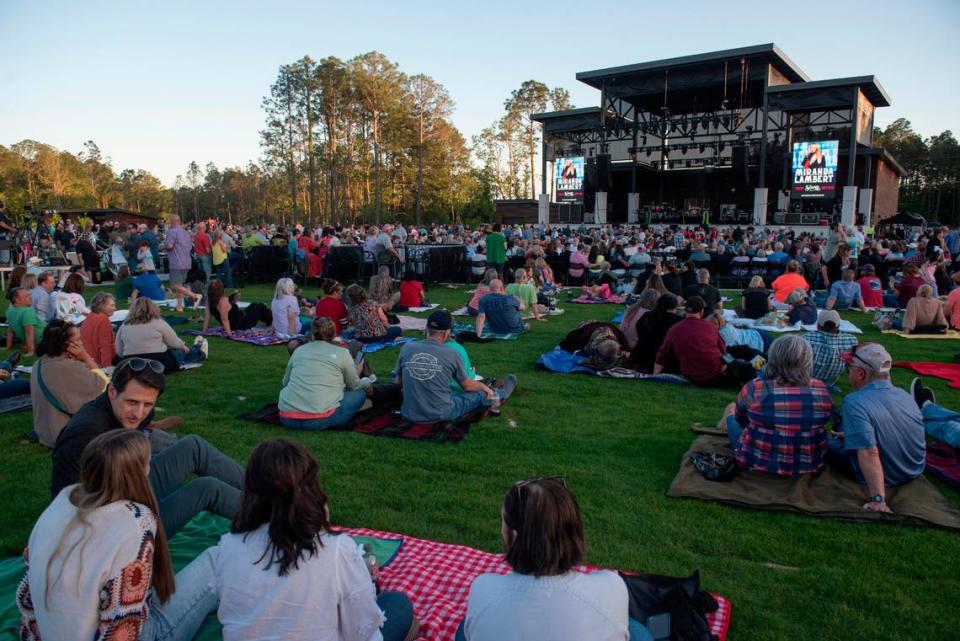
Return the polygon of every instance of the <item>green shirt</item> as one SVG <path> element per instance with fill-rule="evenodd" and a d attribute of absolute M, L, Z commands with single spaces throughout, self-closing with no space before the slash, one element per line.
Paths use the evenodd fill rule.
<path fill-rule="evenodd" d="M 444 343 L 444 345 L 450 347 L 459 354 L 463 361 L 466 370 L 471 377 L 475 377 L 476 373 L 473 368 L 467 352 L 463 345 L 456 341 L 451 339 Z M 450 385 L 451 391 L 458 392 L 464 391 L 458 381 L 451 380 Z"/>
<path fill-rule="evenodd" d="M 242 240 L 242 249 L 249 249 L 256 246 L 264 245 L 265 243 L 261 238 L 254 234 L 249 234 L 251 235 L 244 236 Z"/>
<path fill-rule="evenodd" d="M 9 327 L 14 333 L 16 340 L 21 343 L 25 343 L 25 326 L 34 326 L 34 346 L 39 343 L 42 334 L 47 324 L 39 318 L 32 306 L 20 307 L 16 307 L 10 306 L 7 311 L 7 322 Z"/>
<path fill-rule="evenodd" d="M 516 297 L 521 301 L 522 309 L 526 311 L 530 311 L 533 305 L 537 303 L 538 297 L 536 288 L 532 285 L 528 283 L 520 284 L 516 283 L 512 283 L 505 288 L 505 293 Z"/>
<path fill-rule="evenodd" d="M 487 262 L 492 263 L 501 264 L 506 262 L 506 241 L 504 235 L 498 232 L 492 232 L 487 235 L 485 243 L 486 249 Z"/>
<path fill-rule="evenodd" d="M 129 300 L 132 294 L 133 286 L 133 280 L 131 276 L 115 283 L 114 292 L 114 296 L 117 301 L 125 301 Z"/>
<path fill-rule="evenodd" d="M 354 361 L 347 349 L 322 341 L 313 341 L 297 348 L 288 362 L 279 397 L 279 408 L 281 412 L 315 415 L 331 413 L 339 407 L 344 393 L 344 388 L 352 390 L 358 389 L 360 384 Z"/>

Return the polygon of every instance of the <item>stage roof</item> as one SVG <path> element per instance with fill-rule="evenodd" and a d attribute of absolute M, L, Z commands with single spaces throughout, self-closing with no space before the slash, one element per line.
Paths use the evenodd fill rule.
<path fill-rule="evenodd" d="M 804 110 L 815 108 L 837 108 L 843 106 L 852 107 L 851 91 L 844 92 L 847 88 L 858 87 L 875 107 L 887 107 L 891 104 L 889 96 L 873 75 L 865 76 L 820 80 L 788 85 L 772 86 L 767 89 L 767 93 L 778 98 L 782 96 L 784 104 L 772 104 L 770 108 L 778 108 Z M 834 104 L 835 100 L 831 99 L 832 95 L 841 95 L 846 104 Z M 792 102 L 797 107 L 791 107 Z M 818 100 L 824 103 L 819 105 Z"/>
<path fill-rule="evenodd" d="M 758 45 L 641 63 L 576 73 L 576 78 L 582 82 L 599 89 L 605 79 L 658 72 L 679 67 L 692 66 L 736 60 L 742 58 L 758 58 L 771 64 L 791 82 L 804 82 L 810 79 L 775 43 Z"/>
<path fill-rule="evenodd" d="M 540 113 L 531 115 L 531 120 L 543 123 L 544 132 L 549 133 L 557 131 L 567 132 L 592 131 L 600 127 L 600 107 L 587 107 L 562 111 Z"/>

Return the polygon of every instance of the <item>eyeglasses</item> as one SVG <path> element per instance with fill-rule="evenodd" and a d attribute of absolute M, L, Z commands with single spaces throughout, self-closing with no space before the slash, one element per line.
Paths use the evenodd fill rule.
<path fill-rule="evenodd" d="M 566 481 L 564 476 L 544 476 L 540 477 L 535 477 L 519 480 L 514 484 L 517 494 L 518 502 L 521 498 L 521 490 L 525 487 L 545 481 L 558 481 L 566 488 Z"/>
<path fill-rule="evenodd" d="M 163 374 L 165 370 L 164 365 L 159 361 L 152 359 L 146 359 L 138 357 L 133 357 L 123 361 L 117 369 L 117 371 L 127 366 L 132 372 L 143 372 L 148 366 L 155 374 Z"/>

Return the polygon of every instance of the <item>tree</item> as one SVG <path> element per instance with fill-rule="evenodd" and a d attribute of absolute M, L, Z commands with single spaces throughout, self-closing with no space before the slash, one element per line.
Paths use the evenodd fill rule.
<path fill-rule="evenodd" d="M 298 172 L 295 158 L 296 148 L 295 138 L 300 127 L 297 121 L 297 109 L 295 101 L 296 80 L 294 71 L 291 65 L 284 65 L 280 67 L 277 79 L 270 87 L 270 95 L 264 98 L 262 105 L 267 114 L 267 128 L 261 132 L 261 144 L 273 165 L 285 164 L 290 193 L 291 218 L 297 219 L 297 194 Z"/>
<path fill-rule="evenodd" d="M 551 95 L 550 89 L 543 83 L 531 79 L 522 83 L 520 88 L 512 92 L 510 97 L 505 102 L 505 109 L 512 119 L 516 120 L 523 143 L 526 149 L 529 163 L 530 198 L 536 197 L 536 185 L 535 164 L 537 151 L 536 146 L 539 130 L 538 123 L 532 120 L 531 116 L 536 113 L 540 113 L 546 110 L 547 102 Z"/>
<path fill-rule="evenodd" d="M 413 100 L 413 115 L 416 120 L 418 136 L 417 153 L 417 167 L 415 213 L 415 221 L 419 225 L 421 221 L 421 216 L 423 189 L 423 173 L 424 145 L 427 140 L 436 134 L 439 123 L 446 120 L 452 112 L 454 104 L 445 88 L 428 76 L 422 74 L 418 74 L 409 78 L 409 90 Z"/>

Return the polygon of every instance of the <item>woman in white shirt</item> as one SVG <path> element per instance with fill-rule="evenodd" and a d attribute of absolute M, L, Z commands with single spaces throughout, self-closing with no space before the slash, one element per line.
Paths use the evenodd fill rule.
<path fill-rule="evenodd" d="M 246 469 L 241 505 L 229 533 L 224 535 L 214 552 L 214 589 L 220 600 L 218 617 L 223 627 L 223 641 L 271 639 L 275 641 L 399 641 L 415 639 L 419 631 L 408 596 L 396 592 L 377 595 L 361 549 L 351 537 L 331 531 L 327 498 L 318 482 L 318 465 L 304 445 L 285 439 L 271 439 L 260 444 L 252 453 Z"/>
<path fill-rule="evenodd" d="M 583 561 L 586 552 L 582 522 L 578 505 L 560 476 L 518 481 L 506 494 L 501 511 L 501 531 L 505 548 L 505 560 L 513 570 L 505 575 L 485 574 L 476 578 L 470 588 L 466 616 L 457 633 L 457 640 L 482 641 L 626 641 L 653 640 L 645 627 L 629 619 L 627 587 L 615 572 L 603 571 L 584 573 L 575 568 Z"/>
<path fill-rule="evenodd" d="M 295 294 L 295 285 L 293 280 L 289 278 L 282 278 L 277 281 L 274 298 L 271 303 L 273 326 L 273 333 L 282 337 L 288 338 L 301 334 L 299 317 L 300 307 Z"/>
<path fill-rule="evenodd" d="M 86 446 L 81 460 L 80 483 L 63 489 L 37 520 L 25 552 L 26 570 L 15 596 L 21 616 L 20 639 L 31 641 L 63 639 L 138 639 L 142 641 L 190 641 L 208 614 L 216 608 L 216 597 L 210 587 L 212 573 L 211 552 L 207 550 L 174 577 L 164 529 L 157 516 L 159 507 L 147 476 L 151 452 L 148 437 L 138 430 L 116 429 L 100 435 Z"/>
<path fill-rule="evenodd" d="M 76 272 L 68 276 L 61 291 L 54 292 L 53 297 L 55 318 L 66 321 L 76 326 L 81 325 L 91 311 L 87 306 L 83 297 L 85 282 L 82 276 Z"/>
<path fill-rule="evenodd" d="M 198 363 L 206 359 L 209 347 L 206 338 L 198 336 L 193 346 L 188 346 L 161 316 L 159 309 L 154 301 L 144 296 L 132 301 L 127 317 L 116 333 L 115 344 L 118 363 L 124 359 L 134 356 L 155 360 L 163 363 L 166 375 L 178 371 L 183 364 Z"/>

